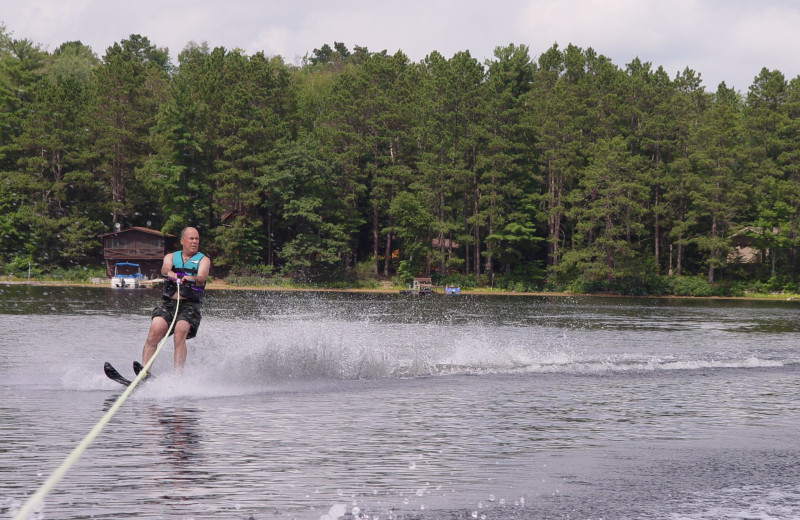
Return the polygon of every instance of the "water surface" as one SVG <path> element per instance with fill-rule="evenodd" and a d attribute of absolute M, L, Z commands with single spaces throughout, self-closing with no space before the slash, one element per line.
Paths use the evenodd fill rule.
<path fill-rule="evenodd" d="M 210 291 L 198 337 L 189 341 L 189 359 L 183 377 L 171 374 L 171 341 L 153 365 L 157 379 L 137 391 L 47 499 L 40 518 L 270 519 L 335 517 L 343 514 L 377 518 L 794 518 L 800 516 L 798 302 L 503 296 L 410 296 L 304 292 Z M 131 378 L 131 361 L 139 358 L 156 292 L 0 285 L 0 513 L 8 517 L 49 476 L 120 394 L 120 387 L 101 373 L 106 360 Z"/>

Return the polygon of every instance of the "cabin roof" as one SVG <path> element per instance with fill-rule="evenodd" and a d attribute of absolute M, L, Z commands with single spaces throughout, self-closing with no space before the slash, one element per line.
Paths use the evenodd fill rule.
<path fill-rule="evenodd" d="M 105 233 L 98 236 L 103 237 L 125 233 L 133 231 L 137 231 L 157 236 L 174 237 L 176 236 L 148 228 L 135 226 L 122 230 Z"/>

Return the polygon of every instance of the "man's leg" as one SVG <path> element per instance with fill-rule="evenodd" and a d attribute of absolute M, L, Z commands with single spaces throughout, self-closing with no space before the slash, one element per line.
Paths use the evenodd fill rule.
<path fill-rule="evenodd" d="M 181 372 L 187 357 L 186 341 L 190 330 L 190 326 L 189 322 L 182 320 L 176 322 L 174 336 L 174 370 L 177 372 Z"/>
<path fill-rule="evenodd" d="M 149 360 L 154 354 L 160 341 L 166 334 L 169 327 L 165 319 L 161 317 L 157 316 L 151 320 L 151 324 L 147 338 L 142 353 L 142 364 L 146 365 Z"/>

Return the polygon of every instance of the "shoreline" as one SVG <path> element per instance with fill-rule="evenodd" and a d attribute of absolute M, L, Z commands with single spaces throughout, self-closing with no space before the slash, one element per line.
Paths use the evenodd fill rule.
<path fill-rule="evenodd" d="M 466 295 L 497 296 L 508 296 L 569 297 L 630 298 L 657 299 L 725 300 L 764 301 L 800 301 L 800 295 L 792 294 L 771 294 L 739 296 L 714 296 L 642 295 L 638 296 L 606 293 L 531 292 L 517 292 L 480 289 L 464 290 L 458 295 L 448 295 L 454 297 Z M 402 289 L 392 288 L 350 288 L 346 289 L 334 288 L 329 288 L 265 286 L 235 286 L 219 281 L 207 283 L 206 289 L 211 290 L 256 291 L 287 292 L 326 292 L 380 294 L 399 294 Z M 82 282 L 46 281 L 40 280 L 0 280 L 0 286 L 9 285 L 62 287 L 83 287 L 107 289 L 112 289 L 106 284 Z M 441 292 L 433 292 L 434 295 L 445 295 Z M 142 289 L 149 289 L 153 284 L 149 286 Z"/>

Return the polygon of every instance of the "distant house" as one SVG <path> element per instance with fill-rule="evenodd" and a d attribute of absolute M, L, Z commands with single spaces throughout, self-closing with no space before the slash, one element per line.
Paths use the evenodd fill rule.
<path fill-rule="evenodd" d="M 751 226 L 747 226 L 730 237 L 733 248 L 730 252 L 727 259 L 727 263 L 752 264 L 763 263 L 765 255 L 769 254 L 769 249 L 761 250 L 754 244 L 753 235 L 763 235 L 764 231 L 761 227 Z M 777 235 L 780 231 L 779 228 L 774 228 L 772 232 Z"/>
<path fill-rule="evenodd" d="M 141 227 L 132 227 L 123 230 L 107 233 L 100 235 L 103 245 L 103 254 L 107 276 L 111 277 L 114 273 L 114 265 L 118 262 L 128 262 L 140 264 L 142 274 L 151 279 L 160 277 L 160 269 L 165 255 L 174 250 L 176 239 L 175 235 L 165 234 L 152 229 Z"/>
<path fill-rule="evenodd" d="M 443 238 L 433 237 L 431 243 L 432 249 L 443 249 L 452 251 L 453 249 L 457 249 L 460 244 L 448 238 Z"/>

